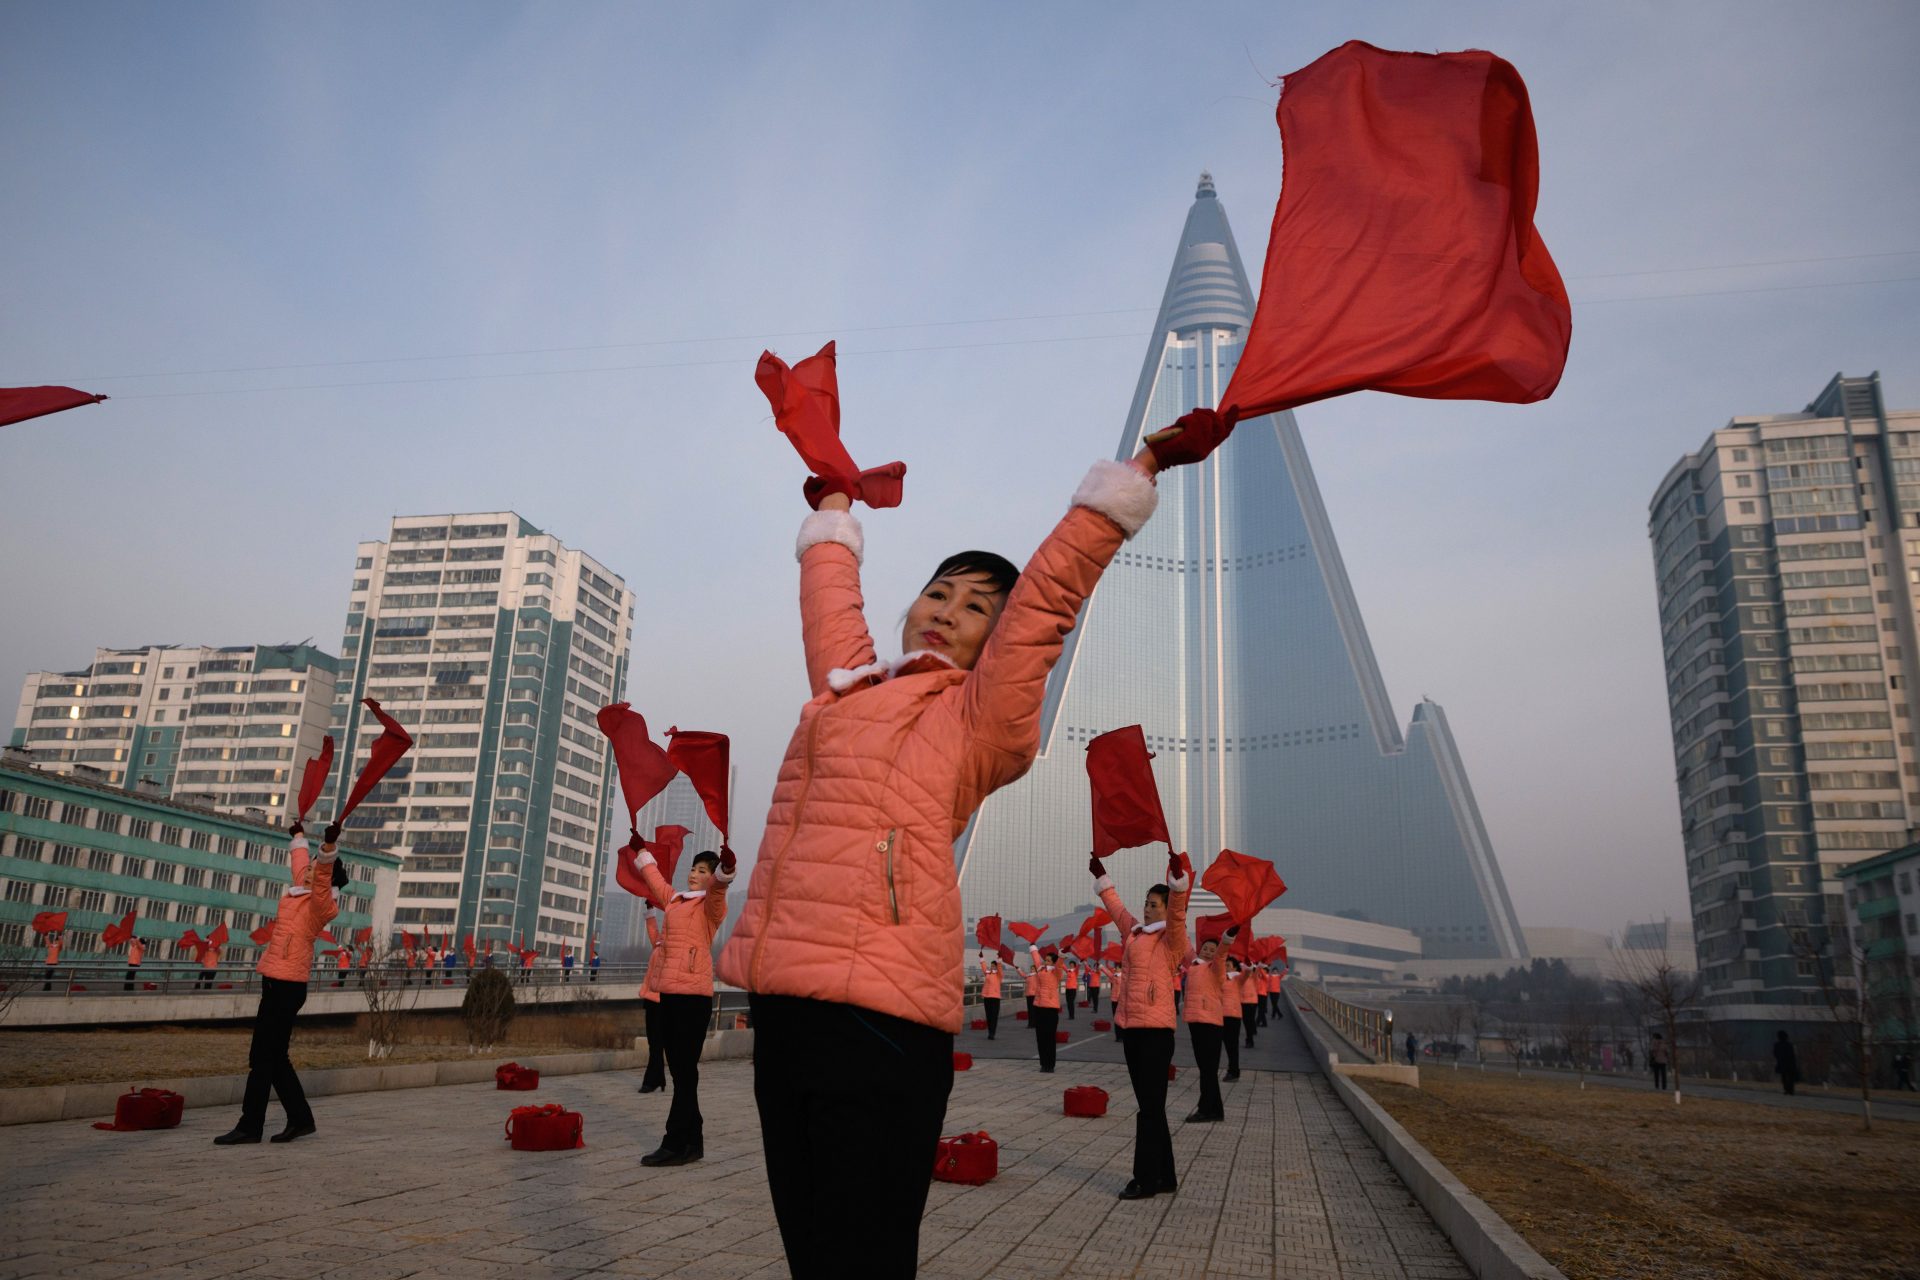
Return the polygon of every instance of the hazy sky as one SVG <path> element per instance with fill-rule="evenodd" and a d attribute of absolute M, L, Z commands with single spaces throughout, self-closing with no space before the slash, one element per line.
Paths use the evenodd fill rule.
<path fill-rule="evenodd" d="M 391 514 L 511 508 L 623 573 L 641 596 L 630 695 L 653 721 L 730 731 L 741 767 L 740 846 L 750 851 L 803 690 L 792 555 L 802 473 L 750 378 L 762 345 L 796 358 L 837 336 L 848 443 L 862 461 L 908 460 L 907 505 L 867 518 L 869 612 L 882 636 L 942 553 L 981 544 L 1022 560 L 1057 516 L 1088 461 L 1113 451 L 1198 171 L 1210 169 L 1255 277 L 1282 172 L 1270 81 L 1351 37 L 1405 49 L 1492 48 L 1528 79 L 1543 153 L 1539 224 L 1577 299 L 1573 356 L 1556 397 L 1528 408 L 1352 395 L 1298 415 L 1400 721 L 1423 694 L 1446 706 L 1522 922 L 1600 927 L 1687 910 L 1645 504 L 1672 463 L 1735 413 L 1799 411 L 1835 372 L 1882 372 L 1891 405 L 1920 405 L 1919 9 L 1908 3 L 1030 5 L 116 4 L 15 2 L 0 12 L 0 384 L 73 383 L 115 399 L 0 431 L 0 693 L 30 670 L 82 664 L 96 645 L 316 640 L 337 647 L 357 540 L 384 535 Z"/>

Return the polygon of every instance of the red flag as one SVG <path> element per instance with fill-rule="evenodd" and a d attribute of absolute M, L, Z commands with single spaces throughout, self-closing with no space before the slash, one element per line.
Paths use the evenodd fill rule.
<path fill-rule="evenodd" d="M 1285 893 L 1287 887 L 1270 861 L 1223 849 L 1201 877 L 1201 887 L 1217 895 L 1235 920 L 1249 923 L 1259 911 Z"/>
<path fill-rule="evenodd" d="M 298 795 L 297 820 L 302 822 L 321 792 L 335 753 L 335 739 L 329 734 L 323 738 L 323 745 L 319 755 L 306 762 Z"/>
<path fill-rule="evenodd" d="M 189 950 L 197 953 L 205 944 L 196 931 L 190 928 L 174 941 L 176 950 Z"/>
<path fill-rule="evenodd" d="M 64 386 L 39 386 L 19 388 L 0 388 L 0 427 L 76 407 L 106 400 L 108 396 L 88 393 Z"/>
<path fill-rule="evenodd" d="M 318 934 L 318 938 L 330 944 L 337 944 L 338 939 L 330 929 L 324 929 Z"/>
<path fill-rule="evenodd" d="M 68 914 L 66 911 L 43 911 L 35 914 L 32 920 L 32 931 L 37 934 L 57 932 L 64 930 Z"/>
<path fill-rule="evenodd" d="M 384 727 L 382 734 L 372 744 L 370 757 L 335 821 L 342 824 L 370 791 L 391 768 L 413 745 L 413 740 L 404 728 L 383 710 L 375 699 L 364 698 L 364 705 Z"/>
<path fill-rule="evenodd" d="M 1539 174 L 1535 131 L 1526 87 L 1511 64 L 1485 51 L 1428 54 L 1388 51 L 1352 40 L 1286 77 L 1277 108 L 1285 176 L 1274 219 L 1255 318 L 1223 402 L 1245 419 L 1363 388 L 1429 398 L 1532 402 L 1552 394 L 1564 369 L 1571 333 L 1571 309 L 1560 274 L 1533 226 Z"/>
<path fill-rule="evenodd" d="M 354 939 L 355 944 L 365 944 L 371 942 L 373 935 L 373 926 L 364 926 L 355 932 Z"/>
<path fill-rule="evenodd" d="M 417 941 L 414 934 L 409 931 L 402 930 L 403 949 L 410 952 L 417 949 Z"/>
<path fill-rule="evenodd" d="M 831 488 L 847 487 L 851 494 L 875 509 L 899 506 L 906 466 L 898 461 L 862 472 L 841 442 L 835 344 L 829 341 L 819 352 L 791 367 L 769 351 L 763 352 L 756 369 L 755 381 L 770 402 L 778 429 L 786 436 L 814 474 L 804 487 L 809 503 L 817 508 L 820 497 Z"/>
<path fill-rule="evenodd" d="M 686 774 L 701 797 L 707 815 L 721 833 L 724 842 L 728 832 L 729 739 L 726 735 L 707 731 L 682 731 L 673 726 L 668 731 L 667 756 L 678 769 Z"/>
<path fill-rule="evenodd" d="M 657 826 L 654 840 L 642 842 L 645 850 L 652 855 L 663 878 L 671 885 L 685 839 L 690 833 L 689 829 L 677 824 Z M 641 897 L 656 907 L 664 909 L 665 903 L 655 902 L 640 872 L 637 855 L 629 847 L 623 846 L 618 852 L 615 873 L 617 883 L 631 894 Z"/>
<path fill-rule="evenodd" d="M 627 703 L 619 702 L 602 708 L 597 715 L 599 727 L 613 747 L 621 787 L 630 816 L 630 828 L 636 824 L 638 811 L 667 787 L 677 770 L 669 755 L 650 739 L 644 718 Z"/>
<path fill-rule="evenodd" d="M 597 934 L 590 935 L 588 952 L 589 962 L 597 957 Z"/>
<path fill-rule="evenodd" d="M 1015 953 L 1011 947 L 1003 943 L 997 947 L 997 953 L 1003 963 L 1012 963 L 1015 957 Z"/>
<path fill-rule="evenodd" d="M 1254 948 L 1254 956 L 1258 963 L 1269 963 L 1276 957 L 1285 955 L 1286 949 L 1286 938 L 1274 936 L 1260 939 Z"/>
<path fill-rule="evenodd" d="M 1243 964 L 1250 964 L 1254 962 L 1252 948 L 1254 937 L 1251 929 L 1243 926 L 1229 950 L 1230 955 L 1241 960 Z"/>
<path fill-rule="evenodd" d="M 1046 926 L 1038 926 L 1022 921 L 1015 921 L 1007 925 L 1008 930 L 1021 938 L 1031 946 L 1037 945 L 1038 941 L 1047 931 Z"/>
<path fill-rule="evenodd" d="M 222 921 L 209 936 L 207 940 L 208 945 L 214 947 L 223 947 L 228 941 L 230 936 L 227 924 Z"/>
<path fill-rule="evenodd" d="M 1070 950 L 1078 957 L 1083 960 L 1090 960 L 1095 956 L 1097 949 L 1096 945 L 1091 937 L 1082 935 L 1075 938 L 1070 944 Z"/>
<path fill-rule="evenodd" d="M 252 930 L 249 936 L 254 943 L 264 946 L 270 941 L 278 918 L 268 920 L 262 925 Z"/>
<path fill-rule="evenodd" d="M 468 967 L 473 967 L 477 953 L 475 942 L 472 934 L 468 932 L 463 941 L 462 948 Z"/>
<path fill-rule="evenodd" d="M 102 945 L 109 947 L 119 946 L 132 938 L 136 912 L 128 911 L 119 922 L 107 926 L 102 933 Z"/>
<path fill-rule="evenodd" d="M 1201 917 L 1196 921 L 1195 940 L 1196 948 L 1208 941 L 1222 939 L 1227 929 L 1232 928 L 1236 922 L 1233 915 L 1231 911 Z"/>
<path fill-rule="evenodd" d="M 1001 944 L 1003 925 L 1001 917 L 996 914 L 981 917 L 976 924 L 975 937 L 977 943 L 981 948 L 991 950 L 999 948 Z"/>
<path fill-rule="evenodd" d="M 1076 933 L 1075 938 L 1090 936 L 1098 929 L 1113 923 L 1112 917 L 1103 909 L 1096 909 L 1082 924 Z"/>
<path fill-rule="evenodd" d="M 1172 845 L 1150 763 L 1153 755 L 1147 750 L 1141 725 L 1132 725 L 1099 735 L 1088 743 L 1086 766 L 1092 789 L 1094 856 L 1104 859 L 1118 850 L 1160 841 Z"/>
<path fill-rule="evenodd" d="M 1102 953 L 1102 958 L 1107 961 L 1119 963 L 1123 958 L 1124 950 L 1122 944 L 1116 942 L 1107 946 Z"/>

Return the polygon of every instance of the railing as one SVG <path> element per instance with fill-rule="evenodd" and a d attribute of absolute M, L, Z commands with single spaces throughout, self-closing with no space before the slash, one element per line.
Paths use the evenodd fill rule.
<path fill-rule="evenodd" d="M 1383 1011 L 1346 1003 L 1297 978 L 1287 978 L 1285 990 L 1302 997 L 1311 1008 L 1352 1046 L 1379 1064 L 1393 1060 L 1391 1016 Z"/>
<path fill-rule="evenodd" d="M 146 962 L 131 971 L 125 963 L 61 963 L 52 967 L 51 977 L 45 965 L 15 965 L 0 967 L 0 990 L 24 998 L 82 998 L 110 996 L 130 997 L 201 992 L 258 991 L 260 975 L 251 967 L 220 967 L 209 981 L 196 963 Z M 425 989 L 464 988 L 482 966 L 429 969 L 392 965 L 345 969 L 315 962 L 308 985 L 313 992 L 345 988 L 357 989 L 376 981 L 391 986 Z M 559 989 L 637 986 L 644 978 L 648 965 L 602 965 L 596 978 L 592 969 L 578 965 L 569 972 L 558 966 L 537 966 L 530 970 L 505 965 L 495 966 L 517 987 L 530 986 Z"/>

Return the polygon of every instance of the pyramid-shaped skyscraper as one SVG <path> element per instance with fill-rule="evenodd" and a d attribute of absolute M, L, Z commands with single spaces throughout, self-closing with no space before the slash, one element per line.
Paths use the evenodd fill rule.
<path fill-rule="evenodd" d="M 1445 715 L 1431 700 L 1418 703 L 1404 737 L 1395 719 L 1292 413 L 1245 421 L 1212 460 L 1162 476 L 1159 512 L 1121 552 L 1088 603 L 1050 682 L 1039 758 L 1026 778 L 990 798 L 956 846 L 966 912 L 1036 919 L 1070 910 L 1091 896 L 1084 855 L 1091 842 L 1084 744 L 1102 731 L 1137 722 L 1144 727 L 1174 840 L 1201 866 L 1223 846 L 1274 859 L 1291 888 L 1282 906 L 1359 917 L 1417 932 L 1429 957 L 1521 957 L 1524 942 Z M 1235 367 L 1255 308 L 1251 286 L 1211 179 L 1204 174 L 1188 215 L 1116 457 L 1131 457 L 1146 434 L 1197 405 L 1217 405 Z"/>

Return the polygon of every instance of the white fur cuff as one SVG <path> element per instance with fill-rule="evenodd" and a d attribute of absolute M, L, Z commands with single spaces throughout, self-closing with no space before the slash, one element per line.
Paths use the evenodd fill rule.
<path fill-rule="evenodd" d="M 1109 875 L 1103 874 L 1096 879 L 1096 889 L 1097 893 L 1102 893 L 1115 887 L 1114 883 Z"/>
<path fill-rule="evenodd" d="M 1109 517 L 1130 540 L 1151 516 L 1157 507 L 1158 493 L 1154 481 L 1129 463 L 1103 460 L 1095 462 L 1073 495 L 1073 505 L 1087 507 Z"/>
<path fill-rule="evenodd" d="M 810 514 L 802 523 L 796 544 L 796 559 L 801 558 L 810 547 L 824 543 L 838 543 L 848 548 L 853 554 L 857 563 L 863 561 L 864 541 L 863 532 L 859 522 L 850 511 L 818 510 Z"/>
<path fill-rule="evenodd" d="M 1185 876 L 1177 876 L 1169 882 L 1171 890 L 1175 892 L 1187 892 L 1191 884 L 1191 877 Z"/>
<path fill-rule="evenodd" d="M 727 871 L 717 865 L 712 872 L 713 879 L 723 885 L 732 883 L 735 878 L 736 872 Z"/>

